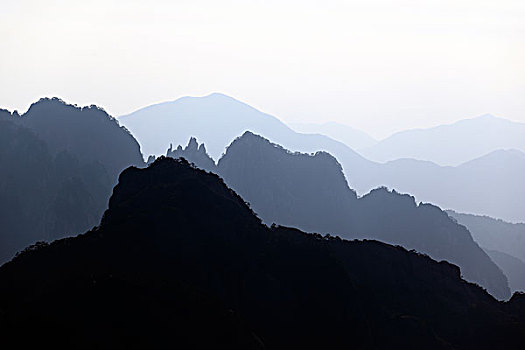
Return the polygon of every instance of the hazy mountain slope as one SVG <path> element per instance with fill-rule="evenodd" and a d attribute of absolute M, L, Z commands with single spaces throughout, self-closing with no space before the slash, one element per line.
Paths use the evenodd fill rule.
<path fill-rule="evenodd" d="M 453 124 L 437 126 L 432 128 L 408 130 L 397 133 L 367 148 L 358 149 L 360 153 L 372 160 L 383 162 L 400 158 L 411 158 L 431 161 L 441 165 L 457 165 L 499 149 L 517 149 L 525 152 L 525 123 L 514 122 L 489 115 L 484 115 L 476 118 L 461 120 Z"/>
<path fill-rule="evenodd" d="M 59 99 L 42 99 L 33 104 L 25 114 L 12 113 L 0 109 L 0 162 L 2 166 L 0 173 L 0 246 L 0 264 L 11 257 L 20 249 L 38 240 L 49 240 L 84 232 L 98 223 L 106 207 L 118 175 L 126 166 L 143 164 L 138 144 L 126 129 L 119 126 L 117 121 L 95 106 L 81 108 L 67 104 Z"/>
<path fill-rule="evenodd" d="M 370 172 L 367 177 L 361 176 L 359 181 L 351 182 L 359 193 L 363 193 L 377 186 L 384 185 L 402 192 L 407 192 L 415 196 L 418 201 L 425 201 L 433 203 L 441 207 L 453 209 L 457 211 L 488 215 L 515 222 L 525 221 L 525 182 L 521 179 L 525 173 L 525 154 L 519 151 L 496 151 L 489 154 L 456 167 L 442 167 L 430 162 L 423 162 L 410 159 L 402 159 L 386 163 Z"/>
<path fill-rule="evenodd" d="M 374 190 L 358 200 L 355 193 L 348 187 L 341 169 L 335 158 L 326 153 L 310 155 L 292 153 L 257 135 L 247 132 L 229 146 L 226 153 L 218 162 L 218 172 L 232 188 L 251 204 L 256 213 L 266 222 L 293 226 L 304 230 L 341 235 L 345 238 L 372 238 L 395 244 L 400 244 L 409 249 L 415 249 L 438 260 L 445 259 L 460 266 L 466 279 L 477 282 L 499 298 L 508 298 L 510 294 L 505 276 L 480 247 L 475 243 L 467 229 L 457 224 L 438 208 L 427 204 L 417 205 L 413 197 L 381 189 Z"/>
<path fill-rule="evenodd" d="M 191 168 L 187 163 L 166 158 L 158 160 L 146 169 L 130 168 L 122 173 L 100 227 L 80 236 L 30 248 L 0 269 L 0 332 L 5 346 L 97 347 L 158 348 L 168 345 L 185 348 L 260 348 L 262 342 L 267 349 L 314 348 L 405 348 L 464 349 L 519 348 L 525 339 L 523 296 L 515 295 L 510 303 L 499 303 L 478 287 L 460 279 L 457 267 L 395 247 L 374 241 L 352 242 L 306 234 L 296 230 L 262 225 L 239 196 L 225 186 L 218 176 Z"/>
<path fill-rule="evenodd" d="M 342 166 L 349 185 L 360 194 L 364 194 L 379 186 L 385 186 L 414 195 L 418 201 L 430 202 L 445 208 L 503 218 L 510 221 L 525 221 L 525 211 L 519 209 L 525 207 L 525 184 L 520 178 L 523 166 L 522 158 L 510 152 L 511 156 L 504 165 L 500 160 L 483 157 L 473 166 L 464 166 L 459 169 L 448 167 L 441 167 L 431 162 L 403 159 L 383 164 L 367 160 L 342 143 L 321 135 L 305 134 L 296 133 L 277 119 L 232 98 L 219 94 L 214 94 L 204 97 L 186 97 L 173 102 L 150 106 L 118 119 L 135 134 L 146 153 L 164 154 L 170 145 L 185 145 L 192 136 L 205 144 L 210 155 L 217 159 L 231 141 L 247 130 L 263 136 L 289 150 L 310 153 L 325 151 L 334 156 Z M 517 169 L 511 172 L 506 169 Z"/>
<path fill-rule="evenodd" d="M 138 143 L 126 129 L 120 126 L 118 122 L 97 106 L 83 107 L 82 108 L 68 104 L 57 98 L 50 99 L 46 98 L 33 103 L 27 112 L 18 118 L 14 118 L 17 123 L 32 130 L 47 144 L 50 151 L 53 155 L 65 150 L 77 157 L 81 164 L 100 163 L 107 171 L 110 176 L 116 181 L 118 175 L 122 170 L 131 165 L 141 165 L 143 162 Z"/>
<path fill-rule="evenodd" d="M 260 129 L 263 133 L 274 132 L 278 134 L 292 132 L 275 117 L 262 113 L 247 105 L 222 94 L 212 94 L 204 97 L 185 97 L 172 101 L 146 107 L 128 115 L 119 117 L 119 121 L 128 128 L 139 141 L 143 150 L 144 154 L 164 154 L 168 145 L 172 143 L 177 145 L 186 143 L 190 136 L 206 141 L 208 151 L 213 158 L 217 158 L 223 153 L 224 149 L 231 140 L 248 129 Z"/>
<path fill-rule="evenodd" d="M 323 124 L 309 123 L 287 123 L 292 129 L 298 132 L 314 134 L 318 133 L 324 135 L 341 142 L 353 149 L 358 150 L 358 149 L 370 147 L 378 142 L 378 141 L 363 131 L 355 129 L 347 125 L 335 122 L 328 122 Z"/>
<path fill-rule="evenodd" d="M 94 165 L 90 167 L 80 165 L 77 159 L 67 152 L 61 152 L 55 156 L 51 155 L 46 144 L 37 137 L 33 132 L 10 121 L 0 120 L 0 161 L 1 167 L 0 178 L 0 264 L 8 260 L 18 251 L 28 245 L 40 240 L 49 240 L 85 231 L 98 223 L 107 203 L 107 193 L 111 191 L 111 181 L 106 171 L 101 167 Z"/>
<path fill-rule="evenodd" d="M 525 261 L 525 223 L 509 223 L 502 220 L 488 217 L 454 212 L 455 211 L 447 211 L 447 213 L 455 219 L 459 223 L 467 227 L 472 234 L 473 238 L 477 242 L 483 247 L 491 250 L 495 250 L 509 254 Z"/>
<path fill-rule="evenodd" d="M 309 153 L 321 150 L 325 150 L 352 164 L 370 163 L 341 142 L 336 141 L 322 135 L 296 133 L 278 119 L 270 115 L 263 113 L 248 105 L 223 94 L 216 93 L 203 97 L 184 97 L 174 101 L 146 107 L 128 115 L 119 117 L 119 121 L 128 128 L 140 143 L 144 154 L 165 154 L 167 148 L 170 144 L 179 145 L 185 144 L 190 137 L 194 137 L 206 144 L 208 153 L 216 160 L 220 157 L 232 140 L 248 130 L 263 135 L 272 141 L 280 144 L 289 149 L 298 150 Z"/>
<path fill-rule="evenodd" d="M 226 153 L 218 162 L 218 172 L 232 188 L 251 204 L 255 212 L 268 224 L 274 223 L 296 227 L 308 231 L 340 234 L 348 226 L 343 223 L 352 212 L 352 207 L 357 198 L 355 193 L 348 187 L 340 166 L 332 156 L 324 152 L 319 152 L 314 155 L 292 153 L 250 132 L 246 132 L 229 146 Z M 321 205 L 323 210 L 319 210 Z"/>
<path fill-rule="evenodd" d="M 509 286 L 514 294 L 515 291 L 525 292 L 525 262 L 509 254 L 494 250 L 484 249 L 487 253 L 496 264 L 500 267 L 507 277 L 509 282 Z"/>

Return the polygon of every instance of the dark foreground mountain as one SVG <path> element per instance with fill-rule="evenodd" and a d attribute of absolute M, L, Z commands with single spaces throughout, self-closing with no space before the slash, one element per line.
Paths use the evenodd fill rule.
<path fill-rule="evenodd" d="M 332 155 L 322 152 L 312 155 L 292 153 L 257 135 L 247 132 L 229 146 L 225 155 L 219 160 L 217 171 L 231 187 L 247 201 L 264 222 L 296 227 L 305 231 L 335 234 L 345 238 L 371 238 L 417 250 L 439 260 L 444 259 L 460 266 L 464 277 L 483 286 L 493 295 L 502 299 L 511 297 L 506 277 L 472 238 L 468 230 L 454 221 L 444 212 L 437 207 L 429 204 L 417 204 L 412 196 L 404 195 L 379 188 L 360 198 L 348 187 L 340 165 Z"/>
<path fill-rule="evenodd" d="M 145 169 L 130 168 L 123 172 L 100 226 L 83 235 L 29 248 L 0 268 L 0 329 L 3 346 L 71 348 L 145 348 L 175 347 L 186 348 L 258 348 L 279 349 L 302 348 L 336 348 L 470 349 L 519 348 L 525 340 L 525 303 L 523 295 L 515 295 L 508 304 L 499 302 L 477 286 L 461 280 L 457 266 L 375 241 L 346 241 L 281 227 L 268 227 L 262 224 L 240 197 L 226 187 L 219 176 L 192 168 L 186 161 L 162 158 Z"/>
<path fill-rule="evenodd" d="M 120 171 L 132 164 L 138 165 L 143 161 L 138 145 L 130 134 L 102 110 L 96 107 L 78 108 L 57 99 L 43 99 L 36 103 L 22 116 L 0 109 L 0 264 L 11 258 L 17 251 L 37 241 L 50 240 L 83 232 L 98 224 L 107 204 Z"/>

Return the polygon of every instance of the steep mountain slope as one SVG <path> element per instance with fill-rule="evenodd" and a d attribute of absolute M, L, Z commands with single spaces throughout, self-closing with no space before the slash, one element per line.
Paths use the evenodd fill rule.
<path fill-rule="evenodd" d="M 0 174 L 0 264 L 6 261 L 22 248 L 39 240 L 49 240 L 84 232 L 98 223 L 106 207 L 119 172 L 129 165 L 141 165 L 142 159 L 138 144 L 129 133 L 103 111 L 96 107 L 78 108 L 55 98 L 41 100 L 33 104 L 23 116 L 0 109 L 0 162 L 2 166 Z"/>
<path fill-rule="evenodd" d="M 461 120 L 453 124 L 437 126 L 432 128 L 408 130 L 397 133 L 367 148 L 358 149 L 360 153 L 372 160 L 384 162 L 401 158 L 411 158 L 430 161 L 442 165 L 450 165 L 455 166 L 499 149 L 518 149 L 525 153 L 525 123 L 514 122 L 489 115 L 485 115 L 475 118 Z"/>
<path fill-rule="evenodd" d="M 47 145 L 30 130 L 7 120 L 0 120 L 0 162 L 2 169 L 0 176 L 0 264 L 8 260 L 18 251 L 28 245 L 41 240 L 52 240 L 62 236 L 80 233 L 96 225 L 103 213 L 112 184 L 106 170 L 95 164 L 91 166 L 81 166 L 77 159 L 67 152 L 61 152 L 54 156 L 49 153 Z"/>
<path fill-rule="evenodd" d="M 484 249 L 487 253 L 496 264 L 500 267 L 507 277 L 509 282 L 509 286 L 512 292 L 520 291 L 521 292 L 525 292 L 525 262 L 511 255 L 501 252 L 494 250 Z"/>
<path fill-rule="evenodd" d="M 363 131 L 355 129 L 347 125 L 335 122 L 328 122 L 323 124 L 307 123 L 287 123 L 294 130 L 301 133 L 320 134 L 325 135 L 333 139 L 341 142 L 353 149 L 357 150 L 370 147 L 379 142 Z"/>
<path fill-rule="evenodd" d="M 239 196 L 225 186 L 218 176 L 191 167 L 185 162 L 164 158 L 156 161 L 146 169 L 129 168 L 122 173 L 100 227 L 80 236 L 31 247 L 0 268 L 0 332 L 5 346 L 94 347 L 160 348 L 168 345 L 185 348 L 205 348 L 209 347 L 286 349 L 293 348 L 406 348 L 464 349 L 519 348 L 525 339 L 523 296 L 515 295 L 509 303 L 499 303 L 478 287 L 461 280 L 457 267 L 389 245 L 372 241 L 352 242 L 306 234 L 296 230 L 262 225 Z"/>
<path fill-rule="evenodd" d="M 509 223 L 502 220 L 491 218 L 486 216 L 482 216 L 460 213 L 450 210 L 446 212 L 458 222 L 458 223 L 467 227 L 471 233 L 475 241 L 479 243 L 482 247 L 492 250 L 503 252 L 516 257 L 525 262 L 525 223 Z"/>
<path fill-rule="evenodd" d="M 138 143 L 129 132 L 103 110 L 96 106 L 80 107 L 68 104 L 57 98 L 44 98 L 32 104 L 27 112 L 18 117 L 13 115 L 13 120 L 23 126 L 32 130 L 42 140 L 47 144 L 52 156 L 65 150 L 75 156 L 81 164 L 99 163 L 103 166 L 114 181 L 122 170 L 131 165 L 139 165 L 143 163 L 142 157 Z"/>
<path fill-rule="evenodd" d="M 525 165 L 522 158 L 511 152 L 504 162 L 499 157 L 484 157 L 470 165 L 456 168 L 439 166 L 432 162 L 409 159 L 402 159 L 382 164 L 367 160 L 344 144 L 322 135 L 296 133 L 274 117 L 259 111 L 230 97 L 219 94 L 214 94 L 204 97 L 187 97 L 171 102 L 150 106 L 118 119 L 132 131 L 141 144 L 145 154 L 164 154 L 170 143 L 177 145 L 186 144 L 190 137 L 195 137 L 201 142 L 205 143 L 210 154 L 216 161 L 232 140 L 248 130 L 261 135 L 289 150 L 310 153 L 325 151 L 334 156 L 341 165 L 350 186 L 362 195 L 379 186 L 384 186 L 412 194 L 419 201 L 431 202 L 444 208 L 496 217 L 511 221 L 525 221 L 525 213 L 521 208 L 525 207 L 525 183 L 519 178 Z"/>
<path fill-rule="evenodd" d="M 494 262 L 500 267 L 507 277 L 511 291 L 525 291 L 525 223 L 520 223 L 514 224 L 484 216 L 479 216 L 454 212 L 450 210 L 446 212 L 455 220 L 469 229 L 475 241 L 479 243 L 489 255 Z"/>
<path fill-rule="evenodd" d="M 312 156 L 307 154 L 293 153 L 250 132 L 246 132 L 229 146 L 224 156 L 219 160 L 217 173 L 225 179 L 226 183 L 250 203 L 254 210 L 264 222 L 296 227 L 306 231 L 343 234 L 349 227 L 349 218 L 353 214 L 357 196 L 348 186 L 340 166 L 332 156 L 324 152 L 319 152 Z"/>
<path fill-rule="evenodd" d="M 459 265 L 466 279 L 477 282 L 499 298 L 508 298 L 510 293 L 505 276 L 480 247 L 475 243 L 467 229 L 457 224 L 438 208 L 428 204 L 417 205 L 413 197 L 392 192 L 382 188 L 374 190 L 360 199 L 349 189 L 340 166 L 332 156 L 322 152 L 314 155 L 294 154 L 253 133 L 247 132 L 229 146 L 226 153 L 218 162 L 218 172 L 233 189 L 252 205 L 255 211 L 265 222 L 293 226 L 304 230 L 341 235 L 345 238 L 371 238 L 417 250 L 439 260 L 444 259 Z"/>

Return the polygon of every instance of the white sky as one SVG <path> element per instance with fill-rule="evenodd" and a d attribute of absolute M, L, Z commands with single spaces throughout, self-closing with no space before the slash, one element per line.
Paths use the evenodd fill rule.
<path fill-rule="evenodd" d="M 332 120 L 348 124 L 380 137 L 401 129 L 436 125 L 486 113 L 525 122 L 525 1 L 438 0 L 282 1 L 130 1 L 40 1 L 0 0 L 0 107 L 25 111 L 31 103 L 43 96 L 58 96 L 69 102 L 81 104 L 98 104 L 114 115 L 124 114 L 147 105 L 188 95 L 204 95 L 214 91 L 228 94 L 287 121 L 322 122 Z"/>

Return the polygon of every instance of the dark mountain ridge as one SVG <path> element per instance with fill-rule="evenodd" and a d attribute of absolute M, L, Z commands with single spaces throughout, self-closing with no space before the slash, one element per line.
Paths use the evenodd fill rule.
<path fill-rule="evenodd" d="M 464 278 L 482 285 L 492 294 L 501 299 L 509 299 L 510 291 L 505 275 L 472 238 L 467 229 L 450 219 L 448 215 L 437 207 L 429 204 L 417 204 L 414 197 L 379 188 L 359 198 L 347 183 L 341 167 L 335 158 L 325 152 L 305 154 L 291 152 L 251 132 L 246 132 L 229 146 L 225 154 L 213 168 L 212 161 L 204 152 L 188 152 L 180 148 L 178 154 L 224 178 L 225 182 L 245 199 L 264 222 L 294 227 L 310 232 L 319 232 L 325 234 L 335 234 L 348 239 L 363 238 L 380 240 L 387 243 L 396 244 L 427 254 L 438 260 L 444 259 L 460 266 Z M 197 142 L 193 140 L 194 145 L 190 149 L 197 149 Z"/>
<path fill-rule="evenodd" d="M 479 287 L 461 280 L 457 266 L 375 241 L 344 241 L 338 238 L 303 233 L 295 229 L 263 225 L 241 198 L 225 185 L 217 175 L 193 168 L 186 161 L 161 158 L 145 169 L 129 168 L 123 172 L 99 227 L 77 237 L 31 247 L 0 268 L 0 331 L 4 344 L 86 348 L 101 347 L 162 347 L 168 344 L 188 348 L 218 347 L 283 349 L 288 348 L 403 348 L 468 349 L 519 348 L 525 338 L 523 296 L 517 294 L 507 303 L 498 302 Z"/>

